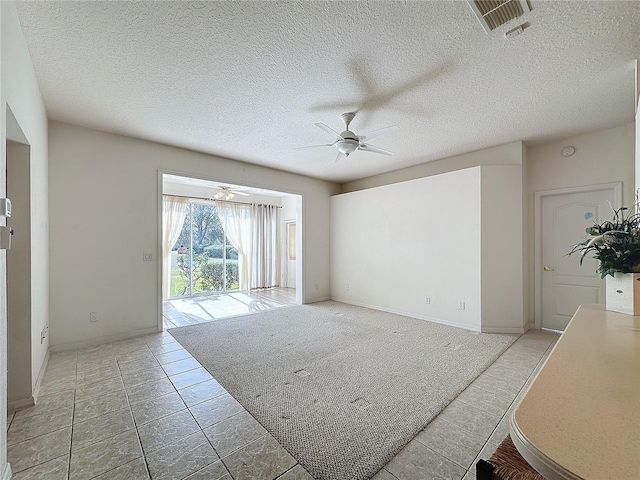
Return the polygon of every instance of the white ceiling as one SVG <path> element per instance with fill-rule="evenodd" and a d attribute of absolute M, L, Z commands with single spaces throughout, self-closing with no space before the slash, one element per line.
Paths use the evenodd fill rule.
<path fill-rule="evenodd" d="M 487 36 L 465 1 L 370 2 L 244 1 L 206 2 L 46 2 L 19 2 L 18 10 L 48 113 L 52 119 L 146 139 L 329 180 L 343 182 L 517 140 L 538 142 L 623 124 L 634 120 L 634 58 L 640 55 L 640 1 L 531 1 L 532 11 L 521 19 L 529 24 L 523 34 L 507 39 L 503 33 L 521 22 L 512 23 Z M 331 136 L 313 125 L 320 121 L 342 132 L 340 113 L 355 110 L 359 112 L 351 127 L 357 133 L 397 124 L 400 130 L 371 142 L 396 154 L 390 157 L 359 151 L 336 165 L 334 148 L 296 151 L 292 147 L 333 142 Z"/>

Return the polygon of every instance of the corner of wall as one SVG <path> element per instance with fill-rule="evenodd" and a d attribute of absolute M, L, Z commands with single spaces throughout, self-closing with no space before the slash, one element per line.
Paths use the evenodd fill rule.
<path fill-rule="evenodd" d="M 481 166 L 481 268 L 482 332 L 523 333 L 525 324 L 523 247 L 524 243 L 523 226 L 523 169 L 520 155 L 518 164 L 498 166 Z"/>
<path fill-rule="evenodd" d="M 530 241 L 529 220 L 529 205 L 531 195 L 529 191 L 528 178 L 529 159 L 528 158 L 528 147 L 522 142 L 522 180 L 521 184 L 522 192 L 522 232 L 523 236 L 522 243 L 522 252 L 523 312 L 523 320 L 525 331 L 529 330 L 529 326 L 533 321 L 533 295 L 529 281 L 529 271 L 531 262 L 532 252 L 529 245 Z"/>
<path fill-rule="evenodd" d="M 380 186 L 462 170 L 469 168 L 487 165 L 521 165 L 521 154 L 523 146 L 523 141 L 517 141 L 506 144 L 499 145 L 481 150 L 433 160 L 417 165 L 373 176 L 340 184 L 341 193 L 363 190 Z"/>
<path fill-rule="evenodd" d="M 633 205 L 636 178 L 639 174 L 638 163 L 634 163 L 634 148 L 640 148 L 634 145 L 633 124 L 627 124 L 567 138 L 529 146 L 526 150 L 525 166 L 526 226 L 523 230 L 526 234 L 528 259 L 526 272 L 528 305 L 527 318 L 535 324 L 536 309 L 535 260 L 534 242 L 535 234 L 535 212 L 534 197 L 536 192 L 555 190 L 616 182 L 623 182 L 623 205 Z M 561 156 L 563 146 L 573 146 L 576 152 L 568 157 Z"/>
<path fill-rule="evenodd" d="M 635 190 L 637 193 L 640 188 L 640 107 L 637 107 L 635 118 L 635 160 L 634 164 L 635 172 Z M 636 192 L 636 198 L 639 196 Z"/>
<path fill-rule="evenodd" d="M 0 3 L 0 101 L 1 109 L 0 130 L 0 196 L 6 196 L 6 143 L 9 131 L 7 126 L 8 104 L 23 134 L 17 141 L 30 144 L 31 176 L 31 233 L 32 237 L 31 276 L 31 293 L 32 321 L 29 327 L 38 332 L 49 320 L 48 278 L 48 177 L 48 140 L 46 112 L 31 59 L 21 27 L 15 2 L 5 1 Z M 0 410 L 7 411 L 7 326 L 6 257 L 4 253 L 0 256 Z M 44 362 L 46 355 L 46 343 L 40 343 L 39 334 L 37 339 L 31 338 L 30 352 L 35 355 L 31 356 L 31 370 L 28 376 L 32 389 L 37 386 L 37 370 Z M 11 473 L 6 454 L 6 415 L 0 424 L 0 468 L 3 478 L 9 478 Z"/>

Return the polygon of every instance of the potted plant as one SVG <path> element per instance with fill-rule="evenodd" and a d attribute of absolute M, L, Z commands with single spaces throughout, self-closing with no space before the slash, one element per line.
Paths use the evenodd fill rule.
<path fill-rule="evenodd" d="M 640 258 L 640 215 L 637 208 L 632 211 L 625 207 L 614 210 L 613 220 L 595 224 L 586 231 L 592 236 L 574 245 L 568 255 L 580 253 L 580 265 L 588 254 L 600 262 L 597 270 L 602 278 L 606 278 L 607 290 L 606 297 L 607 309 L 640 316 Z"/>

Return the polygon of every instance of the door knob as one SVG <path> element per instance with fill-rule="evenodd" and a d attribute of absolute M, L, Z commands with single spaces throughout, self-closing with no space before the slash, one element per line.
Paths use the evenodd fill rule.
<path fill-rule="evenodd" d="M 546 266 L 542 268 L 544 269 L 542 270 L 547 271 L 554 271 L 554 268 L 552 267 Z"/>

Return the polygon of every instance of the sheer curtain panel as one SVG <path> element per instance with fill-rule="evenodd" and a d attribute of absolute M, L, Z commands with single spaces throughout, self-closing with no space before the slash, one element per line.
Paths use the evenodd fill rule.
<path fill-rule="evenodd" d="M 162 292 L 163 300 L 170 299 L 171 260 L 171 253 L 173 248 L 181 233 L 189 206 L 188 199 L 179 197 L 163 195 L 163 238 L 162 247 L 163 263 Z"/>
<path fill-rule="evenodd" d="M 238 250 L 238 278 L 240 290 L 248 291 L 250 287 L 251 242 L 250 205 L 220 201 L 216 201 L 216 206 L 223 229 L 228 241 Z"/>
<path fill-rule="evenodd" d="M 280 252 L 278 240 L 278 227 L 279 207 L 272 205 L 251 204 L 251 224 L 252 228 L 251 241 L 251 267 L 250 276 L 251 280 L 250 284 L 251 288 L 267 288 L 274 287 L 279 285 L 280 268 Z"/>

